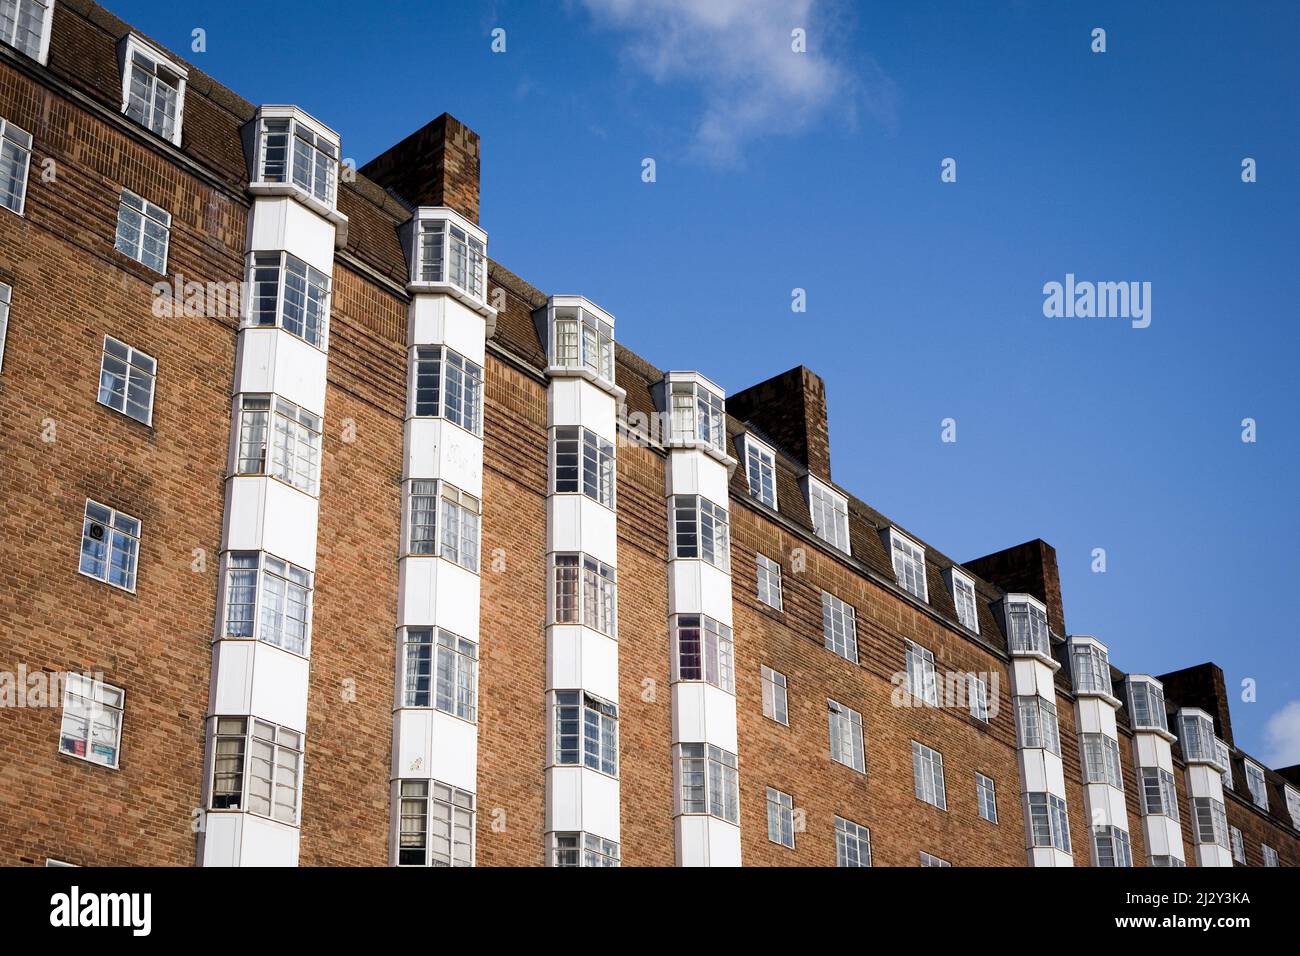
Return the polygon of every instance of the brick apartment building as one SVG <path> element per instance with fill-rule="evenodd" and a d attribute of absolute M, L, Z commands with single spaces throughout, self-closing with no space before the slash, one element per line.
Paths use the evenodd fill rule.
<path fill-rule="evenodd" d="M 0 862 L 6 865 L 1294 865 L 1300 861 L 1300 767 L 1270 770 L 1235 747 L 1222 671 L 1211 663 L 1155 677 L 1113 668 L 1102 641 L 1068 633 L 1053 548 L 1037 540 L 960 565 L 832 483 L 824 383 L 802 366 L 730 396 L 699 371 L 661 371 L 616 344 L 613 304 L 541 291 L 489 259 L 479 212 L 479 137 L 445 113 L 353 174 L 334 130 L 293 106 L 252 105 L 86 0 L 0 0 L 0 713 Z"/>

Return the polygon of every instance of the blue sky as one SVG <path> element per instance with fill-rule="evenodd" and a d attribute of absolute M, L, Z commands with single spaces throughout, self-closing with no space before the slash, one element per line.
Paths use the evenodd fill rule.
<path fill-rule="evenodd" d="M 1297 589 L 1297 345 L 1300 64 L 1294 53 L 1300 10 L 1294 3 L 830 2 L 826 0 L 571 0 L 565 4 L 403 2 L 370 6 L 339 2 L 169 4 L 111 0 L 109 8 L 254 102 L 295 102 L 342 133 L 345 154 L 363 162 L 445 110 L 482 134 L 482 217 L 493 256 L 546 291 L 582 293 L 617 315 L 619 339 L 661 367 L 698 368 L 733 392 L 801 362 L 827 380 L 835 480 L 960 561 L 1040 536 L 1058 549 L 1069 630 L 1102 638 L 1121 668 L 1157 673 L 1215 659 L 1233 688 L 1256 679 L 1257 703 L 1232 702 L 1237 744 L 1274 763 L 1300 763 L 1300 693 L 1294 595 Z M 1086 280 L 1151 282 L 1151 327 L 1137 330 L 1121 319 L 1044 317 L 1042 286 L 1069 273 Z M 791 28 L 807 29 L 807 54 L 790 53 Z M 207 52 L 188 53 L 194 27 L 207 30 Z M 940 442 L 940 421 L 957 419 L 957 443 Z M 957 183 L 940 182 L 940 161 L 957 160 Z M 1258 182 L 1241 182 L 1242 158 L 1257 160 Z M 1106 29 L 1106 53 L 1090 52 L 1092 28 Z M 1244 417 L 1257 419 L 1258 442 L 1241 442 Z M 806 289 L 807 313 L 790 311 L 793 288 Z M 491 53 L 491 30 L 506 29 L 506 53 Z M 641 182 L 643 158 L 655 159 L 657 182 Z M 1089 570 L 1097 547 L 1106 549 L 1107 572 Z"/>

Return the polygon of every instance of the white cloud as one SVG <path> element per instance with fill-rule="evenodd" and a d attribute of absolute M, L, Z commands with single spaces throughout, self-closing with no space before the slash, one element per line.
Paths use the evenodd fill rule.
<path fill-rule="evenodd" d="M 730 164 L 741 158 L 745 144 L 764 135 L 798 133 L 832 113 L 852 121 L 859 105 L 888 119 L 892 112 L 892 87 L 869 58 L 856 57 L 859 68 L 868 72 L 874 89 L 866 91 L 862 76 L 849 69 L 834 52 L 838 32 L 828 0 L 580 0 L 599 25 L 626 35 L 624 52 L 631 63 L 659 84 L 684 83 L 699 87 L 703 111 L 694 124 L 692 150 L 699 158 L 717 164 Z M 796 28 L 807 30 L 806 53 L 793 53 L 791 32 Z"/>
<path fill-rule="evenodd" d="M 1270 717 L 1264 727 L 1266 752 L 1263 756 L 1268 766 L 1276 768 L 1300 764 L 1300 699 L 1288 703 Z"/>

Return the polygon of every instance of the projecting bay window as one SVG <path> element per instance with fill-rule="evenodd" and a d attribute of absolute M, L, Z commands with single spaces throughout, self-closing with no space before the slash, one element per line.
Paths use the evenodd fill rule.
<path fill-rule="evenodd" d="M 1083 783 L 1088 784 L 1106 784 L 1123 791 L 1123 782 L 1118 744 L 1115 739 L 1101 733 L 1081 733 L 1080 738 L 1080 747 L 1083 759 Z"/>
<path fill-rule="evenodd" d="M 552 621 L 557 624 L 580 624 L 612 637 L 617 636 L 616 579 L 615 569 L 587 555 L 568 553 L 557 553 L 552 556 Z"/>
<path fill-rule="evenodd" d="M 1209 797 L 1192 797 L 1193 825 L 1193 834 L 1196 843 L 1204 845 L 1216 845 L 1229 849 L 1228 828 L 1224 803 Z"/>
<path fill-rule="evenodd" d="M 676 559 L 701 559 L 724 571 L 729 571 L 729 517 L 726 509 L 701 496 L 693 495 L 677 495 L 672 498 L 674 536 L 672 557 Z"/>
<path fill-rule="evenodd" d="M 976 634 L 980 633 L 976 592 L 973 580 L 954 568 L 949 571 L 955 608 L 959 623 Z"/>
<path fill-rule="evenodd" d="M 924 549 L 908 538 L 891 528 L 889 532 L 890 546 L 894 570 L 898 584 L 907 591 L 928 604 L 928 587 L 926 574 Z"/>
<path fill-rule="evenodd" d="M 551 865 L 557 867 L 620 867 L 620 847 L 618 843 L 590 833 L 558 833 L 551 834 Z"/>
<path fill-rule="evenodd" d="M 1254 804 L 1267 812 L 1269 805 L 1266 778 L 1263 769 L 1250 761 L 1245 761 L 1244 765 L 1247 784 L 1251 798 Z"/>
<path fill-rule="evenodd" d="M 1015 698 L 1019 744 L 1022 749 L 1041 748 L 1059 756 L 1060 752 L 1060 743 L 1057 713 L 1054 703 L 1033 694 L 1032 696 L 1019 696 Z"/>
<path fill-rule="evenodd" d="M 10 46 L 29 57 L 45 65 L 47 59 L 50 33 L 50 26 L 54 0 L 0 0 L 0 42 Z"/>
<path fill-rule="evenodd" d="M 63 708 L 59 740 L 59 752 L 114 769 L 118 768 L 124 700 L 124 690 L 73 672 L 63 676 L 62 704 Z"/>
<path fill-rule="evenodd" d="M 1159 815 L 1166 816 L 1177 822 L 1179 818 L 1175 781 L 1171 772 L 1155 767 L 1138 767 L 1139 782 L 1142 792 L 1144 815 Z"/>
<path fill-rule="evenodd" d="M 225 603 L 221 636 L 233 639 L 257 639 L 302 656 L 307 656 L 310 636 L 313 576 L 311 572 L 261 551 L 237 551 L 226 554 Z"/>
<path fill-rule="evenodd" d="M 844 553 L 850 553 L 850 549 L 847 498 L 815 478 L 807 476 L 807 492 L 814 533 L 821 539 Z"/>
<path fill-rule="evenodd" d="M 443 481 L 433 480 L 412 480 L 407 483 L 407 541 L 406 554 L 416 556 L 437 556 L 477 573 L 478 569 L 481 521 L 481 500 Z"/>
<path fill-rule="evenodd" d="M 1174 868 L 1182 868 L 1186 867 L 1186 863 L 1178 857 L 1171 855 L 1153 855 L 1149 858 L 1151 867 Z"/>
<path fill-rule="evenodd" d="M 21 216 L 24 210 L 32 145 L 32 136 L 7 120 L 0 118 L 0 205 Z"/>
<path fill-rule="evenodd" d="M 913 703 L 922 703 L 931 706 L 938 706 L 938 686 L 933 652 L 909 640 L 905 640 L 905 657 L 908 691 Z"/>
<path fill-rule="evenodd" d="M 773 509 L 777 509 L 777 500 L 775 478 L 775 454 L 770 448 L 756 441 L 752 436 L 746 435 L 743 439 L 748 485 L 750 495 Z"/>
<path fill-rule="evenodd" d="M 1092 828 L 1092 833 L 1097 865 L 1103 867 L 1132 867 L 1131 845 L 1129 835 L 1126 831 L 1118 827 L 1097 825 Z"/>
<path fill-rule="evenodd" d="M 739 822 L 738 759 L 735 755 L 711 744 L 699 743 L 682 743 L 675 746 L 678 775 L 678 812 L 684 814 L 702 814 L 712 816 L 735 824 Z"/>
<path fill-rule="evenodd" d="M 855 609 L 830 593 L 823 591 L 822 596 L 824 639 L 824 645 L 838 655 L 854 663 L 858 661 L 856 630 Z"/>
<path fill-rule="evenodd" d="M 1026 794 L 1026 813 L 1030 826 L 1030 835 L 1033 847 L 1054 848 L 1068 854 L 1071 850 L 1068 825 L 1068 814 L 1065 801 L 1059 796 L 1048 793 L 1037 792 Z"/>
<path fill-rule="evenodd" d="M 1185 711 L 1179 714 L 1179 725 L 1181 732 L 1181 743 L 1184 759 L 1190 762 L 1205 762 L 1218 763 L 1219 755 L 1217 751 L 1212 719 L 1206 715 Z"/>
<path fill-rule="evenodd" d="M 236 473 L 242 475 L 269 475 L 287 483 L 313 496 L 317 494 L 321 451 L 321 418 L 282 398 L 270 395 L 243 394 L 239 398 L 238 444 Z"/>
<path fill-rule="evenodd" d="M 404 628 L 402 646 L 403 674 L 403 707 L 430 707 L 472 723 L 476 721 L 476 696 L 478 653 L 478 644 L 440 628 L 424 627 Z"/>
<path fill-rule="evenodd" d="M 1005 599 L 1009 649 L 1013 653 L 1028 653 L 1050 658 L 1050 645 L 1046 610 L 1040 603 L 1026 595 L 1008 595 Z"/>
<path fill-rule="evenodd" d="M 137 36 L 129 35 L 121 41 L 120 54 L 122 62 L 123 99 L 122 110 L 126 116 L 175 145 L 180 145 L 186 80 L 188 71 Z"/>
<path fill-rule="evenodd" d="M 79 568 L 80 573 L 129 592 L 135 592 L 140 542 L 141 526 L 139 520 L 87 498 L 85 506 Z"/>
<path fill-rule="evenodd" d="M 423 283 L 449 284 L 463 291 L 474 301 L 481 303 L 486 302 L 486 237 L 466 222 L 450 215 L 448 211 L 440 210 L 441 215 L 432 217 L 422 215 L 415 221 L 414 256 L 411 273 L 413 281 Z"/>
<path fill-rule="evenodd" d="M 1076 692 L 1114 696 L 1107 650 L 1097 645 L 1079 640 L 1071 645 L 1071 669 Z"/>
<path fill-rule="evenodd" d="M 442 417 L 477 436 L 482 435 L 483 385 L 483 368 L 449 348 L 437 346 L 420 346 L 415 349 L 413 368 L 414 385 L 412 415 L 416 417 Z"/>
<path fill-rule="evenodd" d="M 165 274 L 170 234 L 171 215 L 164 210 L 125 188 L 120 197 L 115 239 L 115 250 L 139 262 L 156 272 Z"/>
<path fill-rule="evenodd" d="M 616 705 L 579 690 L 564 690 L 553 692 L 553 763 L 560 766 L 579 765 L 616 777 L 618 773 L 618 709 Z"/>
<path fill-rule="evenodd" d="M 1168 727 L 1162 686 L 1151 680 L 1130 676 L 1128 681 L 1129 695 L 1129 714 L 1132 727 L 1135 731 L 1142 730 L 1154 730 L 1167 733 Z"/>
<path fill-rule="evenodd" d="M 468 867 L 473 865 L 474 855 L 475 795 L 436 781 L 425 780 L 404 780 L 399 783 L 398 866 Z"/>
<path fill-rule="evenodd" d="M 258 134 L 258 149 L 254 184 L 276 184 L 291 185 L 331 210 L 335 209 L 336 193 L 336 174 L 339 158 L 339 144 L 335 138 L 328 136 L 292 115 L 277 115 L 264 110 L 259 113 Z"/>
<path fill-rule="evenodd" d="M 243 323 L 246 327 L 278 327 L 318 348 L 325 348 L 329 313 L 330 277 L 286 252 L 254 252 L 249 259 L 249 303 Z"/>
<path fill-rule="evenodd" d="M 553 491 L 557 494 L 582 494 L 608 508 L 615 508 L 615 446 L 589 429 L 578 426 L 560 426 L 552 429 L 552 459 Z"/>
<path fill-rule="evenodd" d="M 563 368 L 584 369 L 609 383 L 614 383 L 614 337 L 612 324 L 584 308 L 573 306 L 555 308 L 552 321 L 550 362 L 552 366 Z"/>
<path fill-rule="evenodd" d="M 299 733 L 254 717 L 214 717 L 215 728 L 210 810 L 243 810 L 296 826 L 299 818 L 303 737 Z"/>
<path fill-rule="evenodd" d="M 670 444 L 685 444 L 700 443 L 720 453 L 725 451 L 725 408 L 722 396 L 696 381 L 672 381 L 669 386 L 669 397 L 671 420 Z"/>
<path fill-rule="evenodd" d="M 673 629 L 674 649 L 673 658 L 674 666 L 673 681 L 703 681 L 729 693 L 734 693 L 734 654 L 731 628 L 705 615 L 677 615 Z"/>

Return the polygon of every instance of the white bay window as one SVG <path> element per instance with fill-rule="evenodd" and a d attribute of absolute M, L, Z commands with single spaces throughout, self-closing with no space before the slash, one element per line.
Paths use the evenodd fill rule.
<path fill-rule="evenodd" d="M 242 394 L 239 399 L 238 443 L 236 473 L 242 475 L 270 475 L 312 495 L 318 492 L 322 432 L 321 418 L 282 398 L 267 394 Z"/>
<path fill-rule="evenodd" d="M 732 629 L 706 615 L 677 615 L 673 626 L 674 654 L 674 681 L 703 681 L 730 693 L 734 693 L 734 657 Z"/>
<path fill-rule="evenodd" d="M 612 637 L 616 637 L 616 570 L 588 555 L 573 553 L 557 553 L 552 556 L 552 621 L 557 624 L 581 624 Z"/>
<path fill-rule="evenodd" d="M 209 808 L 215 810 L 243 810 L 293 825 L 298 824 L 301 790 L 302 734 L 257 718 L 219 716 L 212 718 L 215 723 L 214 746 Z"/>
<path fill-rule="evenodd" d="M 403 780 L 399 782 L 398 866 L 467 867 L 474 864 L 475 795 L 435 780 Z"/>
<path fill-rule="evenodd" d="M 227 552 L 226 562 L 225 599 L 222 632 L 223 638 L 260 640 L 302 656 L 307 656 L 310 636 L 313 576 L 311 572 L 262 551 Z"/>
<path fill-rule="evenodd" d="M 674 529 L 674 545 L 672 557 L 676 559 L 701 559 L 724 571 L 729 570 L 729 517 L 726 508 L 698 495 L 675 495 L 672 500 Z"/>
<path fill-rule="evenodd" d="M 261 327 L 278 327 L 318 348 L 325 348 L 329 313 L 330 277 L 287 252 L 254 252 L 249 259 L 249 302 L 244 320 L 244 326 Z"/>

